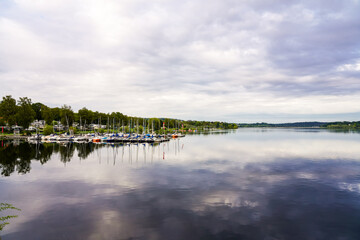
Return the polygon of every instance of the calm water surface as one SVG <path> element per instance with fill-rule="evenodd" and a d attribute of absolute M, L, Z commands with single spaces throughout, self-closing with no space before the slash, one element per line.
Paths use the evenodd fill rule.
<path fill-rule="evenodd" d="M 273 129 L 242 129 L 237 131 L 206 135 L 194 135 L 153 146 L 147 145 L 43 144 L 39 145 L 22 142 L 2 142 L 0 150 L 0 202 L 10 203 L 22 210 L 21 212 L 7 211 L 6 213 L 20 215 L 11 221 L 0 234 L 2 240 L 38 239 L 182 239 L 261 239 L 265 240 L 286 239 L 360 239 L 360 133 L 337 133 L 320 130 Z"/>

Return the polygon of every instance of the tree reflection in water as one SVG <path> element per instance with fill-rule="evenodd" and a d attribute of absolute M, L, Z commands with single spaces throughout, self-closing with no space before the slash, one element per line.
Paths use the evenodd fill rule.
<path fill-rule="evenodd" d="M 116 158 L 120 154 L 123 161 L 124 157 L 124 148 L 131 146 L 128 144 L 115 144 L 110 145 L 87 143 L 75 143 L 71 142 L 53 143 L 45 143 L 33 142 L 31 143 L 23 141 L 1 141 L 0 156 L 0 167 L 1 175 L 6 177 L 16 172 L 22 174 L 30 173 L 31 167 L 31 161 L 39 161 L 42 165 L 48 162 L 53 154 L 59 154 L 61 162 L 65 164 L 74 159 L 75 150 L 79 159 L 84 160 L 89 157 L 90 154 L 102 148 L 112 148 L 112 161 L 114 165 Z M 146 144 L 148 149 L 146 150 L 145 144 L 138 144 L 134 145 L 130 145 L 137 148 L 133 154 L 130 147 L 129 156 L 129 161 L 138 160 L 139 151 L 143 148 L 144 161 L 146 161 L 146 151 L 148 151 L 154 156 L 154 148 L 149 149 L 150 146 L 160 146 L 157 144 Z M 98 151 L 99 162 L 101 162 L 101 152 Z M 120 146 L 122 150 L 117 150 Z"/>

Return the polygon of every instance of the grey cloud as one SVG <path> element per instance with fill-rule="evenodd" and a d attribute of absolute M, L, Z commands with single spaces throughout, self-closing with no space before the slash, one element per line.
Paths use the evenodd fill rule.
<path fill-rule="evenodd" d="M 358 13 L 359 5 L 355 3 L 349 6 L 345 10 L 342 8 L 332 8 L 327 11 L 322 9 L 323 5 L 317 6 L 317 9 L 306 8 L 300 9 L 289 9 L 290 13 L 296 16 L 288 16 L 279 24 L 273 36 L 270 36 L 270 46 L 268 54 L 269 59 L 274 63 L 276 67 L 286 70 L 291 75 L 306 75 L 332 72 L 339 66 L 357 61 L 360 57 L 358 49 L 360 45 L 358 40 L 360 36 L 360 19 Z M 309 20 L 304 19 L 305 15 L 311 13 L 301 12 L 301 10 L 306 10 L 311 12 L 314 16 Z M 317 11 L 323 12 L 321 15 Z"/>
<path fill-rule="evenodd" d="M 246 95 L 253 94 L 265 102 L 275 101 L 271 96 L 313 96 L 314 100 L 323 95 L 356 95 L 358 91 L 358 70 L 351 69 L 339 70 L 345 64 L 357 65 L 359 61 L 360 20 L 358 16 L 359 4 L 354 1 L 231 1 L 181 1 L 156 2 L 140 1 L 110 1 L 105 4 L 96 1 L 84 4 L 83 0 L 46 3 L 36 2 L 31 6 L 24 1 L 5 1 L 5 8 L 0 11 L 0 30 L 5 34 L 0 47 L 0 81 L 5 88 L 0 90 L 1 95 L 12 94 L 16 96 L 21 92 L 38 101 L 55 105 L 61 95 L 69 99 L 75 91 L 78 97 L 67 105 L 86 106 L 105 111 L 112 111 L 99 104 L 100 99 L 113 98 L 118 102 L 128 99 L 136 99 L 123 108 L 114 110 L 132 114 L 134 107 L 146 104 L 138 99 L 139 94 L 148 99 L 157 94 L 173 95 L 173 90 L 187 97 L 182 99 L 182 105 L 189 105 L 188 115 L 174 117 L 206 118 L 188 99 L 193 99 L 200 93 L 211 102 L 217 102 L 220 97 L 225 102 L 232 102 L 234 109 L 241 109 L 240 101 L 233 101 L 232 95 L 245 96 L 242 100 L 251 105 L 254 99 Z M 161 111 L 158 101 L 149 101 L 148 109 L 152 106 L 154 113 Z M 180 112 L 176 101 L 168 101 L 169 109 Z M 260 104 L 257 108 L 259 113 L 267 110 Z M 135 115 L 148 115 L 152 113 L 142 113 L 140 107 Z M 221 115 L 229 115 L 220 108 L 216 109 Z M 355 110 L 347 103 L 348 113 Z M 97 90 L 90 99 L 88 93 Z M 301 77 L 308 77 L 305 84 Z M 287 111 L 279 107 L 279 112 Z M 121 96 L 113 92 L 122 92 Z M 209 109 L 210 103 L 205 108 Z"/>
<path fill-rule="evenodd" d="M 310 82 L 282 81 L 278 81 L 268 82 L 260 87 L 257 85 L 250 85 L 246 87 L 250 91 L 255 90 L 255 91 L 261 88 L 265 91 L 273 92 L 277 96 L 288 96 L 297 97 L 326 94 L 327 95 L 342 95 L 355 94 L 360 92 L 360 82 L 348 80 L 344 82 L 341 78 L 331 79 L 329 76 L 329 79 L 323 80 L 318 79 Z"/>

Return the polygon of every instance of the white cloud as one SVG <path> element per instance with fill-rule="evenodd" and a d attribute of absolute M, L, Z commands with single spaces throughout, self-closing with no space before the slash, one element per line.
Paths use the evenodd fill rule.
<path fill-rule="evenodd" d="M 358 45 L 356 40 L 360 33 L 356 25 L 359 19 L 355 10 L 358 2 L 344 4 L 281 1 L 265 4 L 259 2 L 209 1 L 205 4 L 200 1 L 116 1 L 47 1 L 39 0 L 33 1 L 15 0 L 0 12 L 0 95 L 28 96 L 37 101 L 52 105 L 70 104 L 76 109 L 84 106 L 101 111 L 118 111 L 139 116 L 162 116 L 182 118 L 239 121 L 236 115 L 273 113 L 290 114 L 339 114 L 351 112 L 359 112 L 360 100 L 357 96 L 360 91 L 357 76 L 348 76 L 349 72 L 357 71 Z"/>
<path fill-rule="evenodd" d="M 358 63 L 350 64 L 345 64 L 338 67 L 337 70 L 341 72 L 344 71 L 360 71 L 360 62 L 356 62 Z"/>

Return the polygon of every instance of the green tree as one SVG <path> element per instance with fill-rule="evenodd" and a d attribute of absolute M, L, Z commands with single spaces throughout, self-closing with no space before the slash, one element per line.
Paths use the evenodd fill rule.
<path fill-rule="evenodd" d="M 0 116 L 0 126 L 2 126 L 6 125 L 6 123 L 4 119 L 2 119 L 4 118 Z"/>
<path fill-rule="evenodd" d="M 81 116 L 82 125 L 83 124 L 85 123 L 85 120 L 87 124 L 90 124 L 92 122 L 93 118 L 94 115 L 92 111 L 87 109 L 87 108 L 83 107 L 85 108 L 83 108 L 78 111 L 79 118 L 79 120 Z"/>
<path fill-rule="evenodd" d="M 44 127 L 43 134 L 45 135 L 49 135 L 54 133 L 54 131 L 53 126 L 49 125 L 47 125 Z"/>
<path fill-rule="evenodd" d="M 35 118 L 35 119 L 40 120 L 44 120 L 44 117 L 42 115 L 42 106 L 46 106 L 45 105 L 39 102 L 38 103 L 34 103 L 32 104 L 32 108 L 35 112 L 36 113 Z"/>
<path fill-rule="evenodd" d="M 17 121 L 18 125 L 25 127 L 23 128 L 28 128 L 31 122 L 34 121 L 36 114 L 32 107 L 31 99 L 26 97 L 22 97 L 18 102 L 18 106 L 19 104 L 18 110 L 16 116 Z"/>
<path fill-rule="evenodd" d="M 66 126 L 71 126 L 73 124 L 74 120 L 74 113 L 70 106 L 64 104 L 60 110 L 61 123 Z"/>
<path fill-rule="evenodd" d="M 10 95 L 3 97 L 3 99 L 0 104 L 0 116 L 11 126 L 15 124 L 16 122 L 16 116 L 18 108 L 16 104 L 16 100 Z"/>
<path fill-rule="evenodd" d="M 53 120 L 59 121 L 61 118 L 61 109 L 57 107 L 53 108 L 51 108 L 52 116 L 53 116 Z"/>
<path fill-rule="evenodd" d="M 54 119 L 55 121 L 53 114 L 51 110 L 52 109 L 44 105 L 42 106 L 41 107 L 42 117 L 44 121 L 45 119 L 46 124 L 51 124 Z"/>
<path fill-rule="evenodd" d="M 70 127 L 69 130 L 72 131 L 73 134 L 77 134 L 78 133 L 78 129 L 74 127 Z"/>

